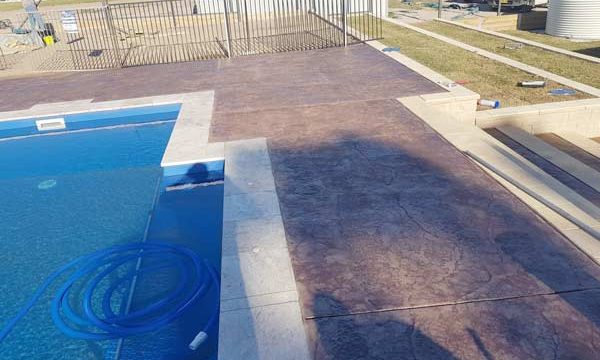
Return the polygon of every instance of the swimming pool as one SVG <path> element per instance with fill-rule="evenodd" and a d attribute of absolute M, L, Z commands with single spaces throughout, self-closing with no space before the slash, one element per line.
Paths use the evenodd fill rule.
<path fill-rule="evenodd" d="M 188 345 L 218 311 L 219 286 L 188 270 L 196 263 L 178 254 L 166 259 L 162 255 L 170 249 L 183 249 L 202 261 L 203 276 L 209 276 L 207 269 L 220 269 L 223 190 L 221 164 L 212 165 L 210 176 L 197 177 L 192 185 L 160 167 L 160 162 L 175 122 L 179 108 L 177 104 L 156 106 L 66 115 L 64 119 L 68 130 L 40 135 L 35 126 L 36 118 L 0 123 L 0 251 L 0 327 L 5 327 L 53 272 L 75 259 L 106 249 L 129 254 L 129 260 L 98 281 L 95 292 L 91 293 L 89 306 L 93 313 L 102 313 L 105 303 L 120 319 L 142 313 L 170 295 L 177 294 L 159 310 L 167 313 L 183 303 L 186 309 L 169 321 L 160 322 L 161 314 L 155 313 L 129 320 L 124 327 L 136 327 L 144 330 L 147 323 L 157 323 L 156 329 L 129 336 L 116 336 L 102 340 L 81 340 L 65 334 L 51 317 L 51 308 L 62 285 L 83 265 L 79 263 L 60 274 L 0 343 L 0 359 L 214 359 L 217 352 L 218 320 L 206 330 L 209 338 L 194 351 Z M 75 281 L 63 301 L 79 314 L 89 310 L 84 303 L 89 283 L 110 266 L 100 264 L 93 271 L 85 272 Z M 93 337 L 106 331 L 78 323 L 62 307 L 61 317 L 68 326 Z M 115 317 L 103 323 L 109 330 L 120 325 Z M 209 284 L 196 294 L 187 284 Z M 107 292 L 114 294 L 105 301 L 103 297 Z M 162 246 L 152 254 L 152 246 Z"/>

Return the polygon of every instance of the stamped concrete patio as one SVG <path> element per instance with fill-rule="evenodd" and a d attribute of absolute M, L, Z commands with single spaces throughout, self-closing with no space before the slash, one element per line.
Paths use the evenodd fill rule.
<path fill-rule="evenodd" d="M 216 96 L 210 138 L 213 142 L 266 137 L 287 238 L 313 357 L 317 359 L 600 359 L 600 269 L 566 239 L 402 105 L 395 98 L 428 93 L 443 92 L 441 88 L 366 45 L 347 48 L 243 58 L 233 60 L 124 69 L 119 71 L 75 74 L 3 81 L 3 90 L 21 97 L 0 99 L 0 110 L 24 109 L 36 103 L 92 98 L 96 101 L 214 89 Z"/>

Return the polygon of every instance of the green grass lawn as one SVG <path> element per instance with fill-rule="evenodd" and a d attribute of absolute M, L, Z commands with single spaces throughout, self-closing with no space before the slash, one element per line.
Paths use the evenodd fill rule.
<path fill-rule="evenodd" d="M 517 69 L 480 56 L 475 54 L 389 22 L 383 22 L 383 43 L 388 46 L 399 47 L 402 53 L 454 81 L 467 80 L 466 87 L 478 93 L 485 99 L 496 99 L 501 101 L 503 107 L 516 106 L 588 98 L 592 96 L 581 93 L 568 97 L 549 96 L 548 89 L 563 86 L 550 81 L 547 88 L 537 89 L 529 89 L 518 87 L 517 83 L 522 80 L 540 80 L 539 78 Z"/>
<path fill-rule="evenodd" d="M 600 58 L 600 41 L 590 41 L 578 42 L 566 39 L 543 34 L 519 30 L 513 30 L 509 31 L 502 31 L 507 34 L 542 43 L 548 45 L 588 55 L 594 56 Z"/>
<path fill-rule="evenodd" d="M 63 5 L 68 5 L 88 3 L 92 3 L 101 2 L 98 0 L 44 0 L 40 5 L 39 9 L 42 9 L 54 6 Z M 21 2 L 11 3 L 0 3 L 0 11 L 5 11 L 22 10 L 23 7 Z M 0 19 L 2 19 L 2 14 L 0 14 Z"/>
<path fill-rule="evenodd" d="M 506 49 L 504 45 L 512 41 L 501 38 L 476 31 L 467 29 L 457 26 L 436 21 L 431 21 L 418 25 L 422 28 L 457 40 L 501 55 L 521 62 L 585 84 L 600 88 L 600 66 L 596 63 L 549 51 L 544 50 L 540 48 L 526 45 L 517 50 Z"/>

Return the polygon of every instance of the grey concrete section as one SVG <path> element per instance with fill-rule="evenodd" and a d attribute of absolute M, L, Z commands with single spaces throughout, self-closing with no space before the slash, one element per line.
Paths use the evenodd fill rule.
<path fill-rule="evenodd" d="M 219 347 L 219 359 L 246 360 L 284 359 L 289 360 L 306 360 L 310 358 L 306 346 L 306 336 L 301 321 L 301 315 L 296 302 L 283 302 L 278 304 L 257 307 L 249 309 L 240 309 L 221 313 L 220 326 L 229 329 L 229 333 L 221 333 Z M 298 326 L 289 326 L 291 319 L 295 320 Z"/>
<path fill-rule="evenodd" d="M 221 275 L 221 310 L 219 344 L 219 360 L 258 359 L 264 360 L 288 358 L 287 353 L 292 351 L 290 359 L 308 360 L 308 347 L 301 316 L 297 290 L 279 208 L 268 151 L 265 139 L 252 139 L 225 143 L 225 188 L 223 238 L 222 242 L 223 252 Z"/>

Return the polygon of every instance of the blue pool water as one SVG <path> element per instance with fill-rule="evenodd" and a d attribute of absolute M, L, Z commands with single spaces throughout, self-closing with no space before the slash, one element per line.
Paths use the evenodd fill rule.
<path fill-rule="evenodd" d="M 159 164 L 173 127 L 176 112 L 164 108 L 151 116 L 145 111 L 145 121 L 161 121 L 144 125 L 141 113 L 131 117 L 102 114 L 101 121 L 94 122 L 93 116 L 87 119 L 95 130 L 0 140 L 0 294 L 0 327 L 4 326 L 20 309 L 50 274 L 71 260 L 111 246 L 145 241 L 181 245 L 194 251 L 215 269 L 220 269 L 223 185 L 216 183 L 167 191 L 160 186 L 163 172 Z M 208 330 L 208 341 L 196 351 L 189 350 L 188 345 L 218 305 L 218 286 L 211 286 L 199 300 L 194 302 L 182 317 L 157 331 L 120 339 L 96 341 L 74 339 L 63 334 L 52 321 L 50 307 L 54 294 L 69 274 L 64 274 L 58 278 L 0 344 L 0 359 L 116 359 L 187 359 L 216 359 L 218 329 L 214 326 Z M 127 299 L 130 313 L 142 309 L 171 291 L 178 283 L 177 272 L 170 267 L 155 272 L 141 273 L 134 287 L 126 282 L 118 295 L 110 301 L 117 311 L 123 311 Z M 84 287 L 83 282 L 74 286 L 70 301 L 77 310 Z M 108 288 L 126 269 L 121 269 L 98 286 L 100 290 Z M 0 136 L 28 135 L 14 127 L 8 129 L 0 127 Z M 152 268 L 159 259 L 148 258 L 138 264 L 141 270 Z M 107 128 L 101 126 L 128 123 L 130 118 L 135 126 Z M 99 306 L 101 295 L 92 305 Z"/>

